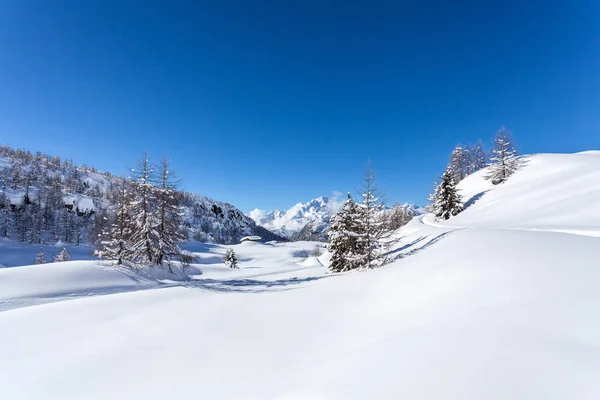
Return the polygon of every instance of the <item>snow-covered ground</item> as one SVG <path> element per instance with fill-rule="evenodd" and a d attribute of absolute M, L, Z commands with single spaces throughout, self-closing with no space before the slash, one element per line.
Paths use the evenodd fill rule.
<path fill-rule="evenodd" d="M 130 399 L 134 398 L 313 399 L 600 399 L 600 267 L 600 236 L 600 156 L 596 153 L 569 155 L 536 155 L 504 185 L 493 187 L 475 175 L 460 184 L 469 206 L 464 213 L 445 223 L 433 222 L 429 216 L 417 217 L 401 230 L 402 239 L 393 253 L 399 260 L 378 270 L 335 275 L 325 273 L 326 256 L 305 258 L 316 244 L 307 242 L 268 244 L 247 243 L 233 246 L 240 261 L 240 271 L 221 266 L 226 246 L 188 244 L 202 259 L 193 267 L 190 280 L 181 282 L 142 278 L 89 261 L 0 269 L 0 293 L 5 310 L 0 313 L 0 397 L 10 399 Z M 77 294 L 68 301 L 43 302 L 55 292 L 61 301 L 70 290 Z"/>

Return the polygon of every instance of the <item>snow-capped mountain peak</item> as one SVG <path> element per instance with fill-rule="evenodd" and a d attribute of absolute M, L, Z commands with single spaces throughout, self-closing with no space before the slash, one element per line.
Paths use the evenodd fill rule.
<path fill-rule="evenodd" d="M 250 212 L 249 215 L 258 225 L 284 236 L 289 237 L 298 232 L 308 224 L 314 224 L 315 227 L 328 225 L 332 215 L 340 209 L 344 202 L 334 196 L 330 197 L 324 196 L 313 199 L 306 203 L 298 203 L 287 210 L 279 210 L 267 211 L 256 209 Z"/>

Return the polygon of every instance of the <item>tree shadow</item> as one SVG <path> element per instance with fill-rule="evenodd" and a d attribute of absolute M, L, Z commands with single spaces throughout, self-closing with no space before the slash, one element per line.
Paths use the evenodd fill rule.
<path fill-rule="evenodd" d="M 483 195 L 489 191 L 490 190 L 486 190 L 472 196 L 469 200 L 464 203 L 463 209 L 467 209 L 473 205 L 479 200 L 483 197 Z"/>
<path fill-rule="evenodd" d="M 426 243 L 422 246 L 411 250 L 405 253 L 398 254 L 394 259 L 402 259 L 414 255 L 418 253 L 441 240 L 449 234 L 454 231 L 448 231 L 450 232 L 445 232 L 438 235 Z M 419 242 L 430 236 L 424 236 L 416 240 Z M 409 245 L 404 247 L 410 247 L 410 243 Z"/>
<path fill-rule="evenodd" d="M 413 241 L 387 253 L 386 256 L 389 256 L 396 253 L 399 253 L 413 246 L 426 239 L 429 236 L 425 235 L 427 236 L 422 236 L 418 238 Z"/>
<path fill-rule="evenodd" d="M 272 281 L 265 281 L 250 279 L 237 279 L 229 280 L 207 279 L 201 279 L 185 283 L 183 286 L 190 288 L 200 289 L 218 292 L 231 292 L 254 293 L 258 293 L 270 291 L 277 291 L 290 290 L 295 286 L 300 284 L 320 280 L 329 276 L 321 276 L 317 277 L 297 278 L 297 277 Z"/>

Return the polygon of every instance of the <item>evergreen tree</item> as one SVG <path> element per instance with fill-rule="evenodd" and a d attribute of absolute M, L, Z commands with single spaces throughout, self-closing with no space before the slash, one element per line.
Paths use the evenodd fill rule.
<path fill-rule="evenodd" d="M 329 268 L 331 272 L 343 272 L 359 268 L 361 267 L 362 255 L 365 251 L 360 247 L 363 242 L 358 240 L 362 237 L 361 227 L 361 215 L 356 204 L 348 192 L 348 197 L 342 209 L 332 217 L 329 232 L 328 231 L 329 242 L 327 247 L 331 254 L 330 264 Z"/>
<path fill-rule="evenodd" d="M 386 245 L 385 240 L 389 239 L 391 232 L 387 229 L 384 211 L 385 207 L 385 201 L 377 186 L 374 173 L 369 162 L 365 171 L 365 175 L 362 181 L 362 202 L 357 204 L 360 216 L 359 221 L 361 225 L 358 231 L 360 234 L 358 237 L 358 248 L 362 250 L 361 259 L 361 265 L 365 268 L 370 269 L 382 265 L 385 261 L 384 249 Z"/>
<path fill-rule="evenodd" d="M 237 264 L 237 258 L 234 250 L 230 248 L 228 248 L 224 259 L 224 263 L 228 268 L 237 269 L 239 268 Z"/>
<path fill-rule="evenodd" d="M 470 163 L 469 164 L 469 173 L 473 173 L 482 169 L 486 167 L 488 162 L 488 155 L 484 148 L 482 143 L 479 140 L 476 144 L 469 149 L 470 156 L 469 159 Z"/>
<path fill-rule="evenodd" d="M 494 139 L 494 146 L 492 152 L 491 162 L 488 175 L 485 177 L 489 180 L 491 180 L 494 185 L 502 183 L 518 169 L 519 165 L 519 161 L 512 139 L 510 132 L 506 131 L 504 127 L 501 127 Z"/>
<path fill-rule="evenodd" d="M 155 261 L 153 246 L 158 242 L 156 226 L 158 225 L 155 203 L 155 191 L 152 182 L 154 172 L 149 163 L 148 155 L 145 151 L 138 163 L 137 169 L 132 170 L 133 178 L 132 184 L 133 194 L 132 201 L 129 206 L 132 218 L 131 237 L 131 255 L 132 261 L 141 264 L 149 264 Z"/>
<path fill-rule="evenodd" d="M 435 192 L 431 198 L 433 200 L 432 209 L 433 212 L 436 217 L 446 220 L 462 211 L 462 201 L 455 184 L 451 176 L 450 172 L 446 170 L 442 176 L 441 181 L 436 188 Z"/>
<path fill-rule="evenodd" d="M 469 163 L 470 165 L 470 155 L 468 150 L 459 144 L 454 149 L 451 155 L 449 164 L 448 169 L 454 181 L 458 183 L 464 179 L 470 172 Z"/>
<path fill-rule="evenodd" d="M 66 247 L 63 247 L 63 248 L 58 255 L 55 256 L 53 260 L 55 262 L 63 262 L 68 261 L 70 260 L 70 256 L 68 252 L 67 251 Z"/>
<path fill-rule="evenodd" d="M 43 249 L 41 247 L 35 259 L 35 263 L 36 265 L 45 263 L 45 257 Z"/>
<path fill-rule="evenodd" d="M 170 271 L 171 267 L 168 261 L 173 258 L 181 258 L 182 251 L 177 244 L 185 239 L 180 230 L 180 208 L 177 196 L 177 182 L 174 174 L 169 169 L 169 165 L 165 157 L 160 165 L 160 179 L 158 187 L 156 187 L 156 196 L 158 211 L 157 241 L 154 258 L 157 265 L 162 265 L 165 260 Z"/>
<path fill-rule="evenodd" d="M 112 201 L 114 209 L 113 223 L 105 228 L 100 234 L 102 238 L 98 249 L 95 254 L 102 259 L 115 260 L 119 266 L 132 255 L 130 248 L 131 230 L 132 226 L 129 211 L 130 198 L 131 196 L 126 181 L 122 178 L 119 183 L 114 186 L 114 192 L 112 197 Z"/>

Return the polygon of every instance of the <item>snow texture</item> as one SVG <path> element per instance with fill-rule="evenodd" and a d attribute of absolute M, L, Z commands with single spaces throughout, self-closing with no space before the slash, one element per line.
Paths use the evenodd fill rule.
<path fill-rule="evenodd" d="M 430 215 L 416 217 L 398 232 L 402 239 L 391 253 L 398 260 L 384 267 L 366 272 L 327 275 L 328 252 L 317 258 L 309 257 L 315 242 L 233 244 L 241 269 L 226 268 L 222 262 L 227 247 L 189 242 L 185 248 L 200 259 L 190 267 L 189 280 L 180 282 L 141 276 L 86 260 L 0 269 L 0 292 L 4 311 L 0 312 L 0 386 L 3 399 L 154 399 L 175 398 L 252 399 L 600 399 L 600 324 L 597 317 L 600 298 L 600 271 L 598 267 L 600 219 L 600 152 L 569 155 L 535 155 L 503 184 L 495 186 L 485 179 L 485 169 L 467 178 L 458 185 L 467 204 L 465 211 L 443 223 L 434 223 Z"/>

